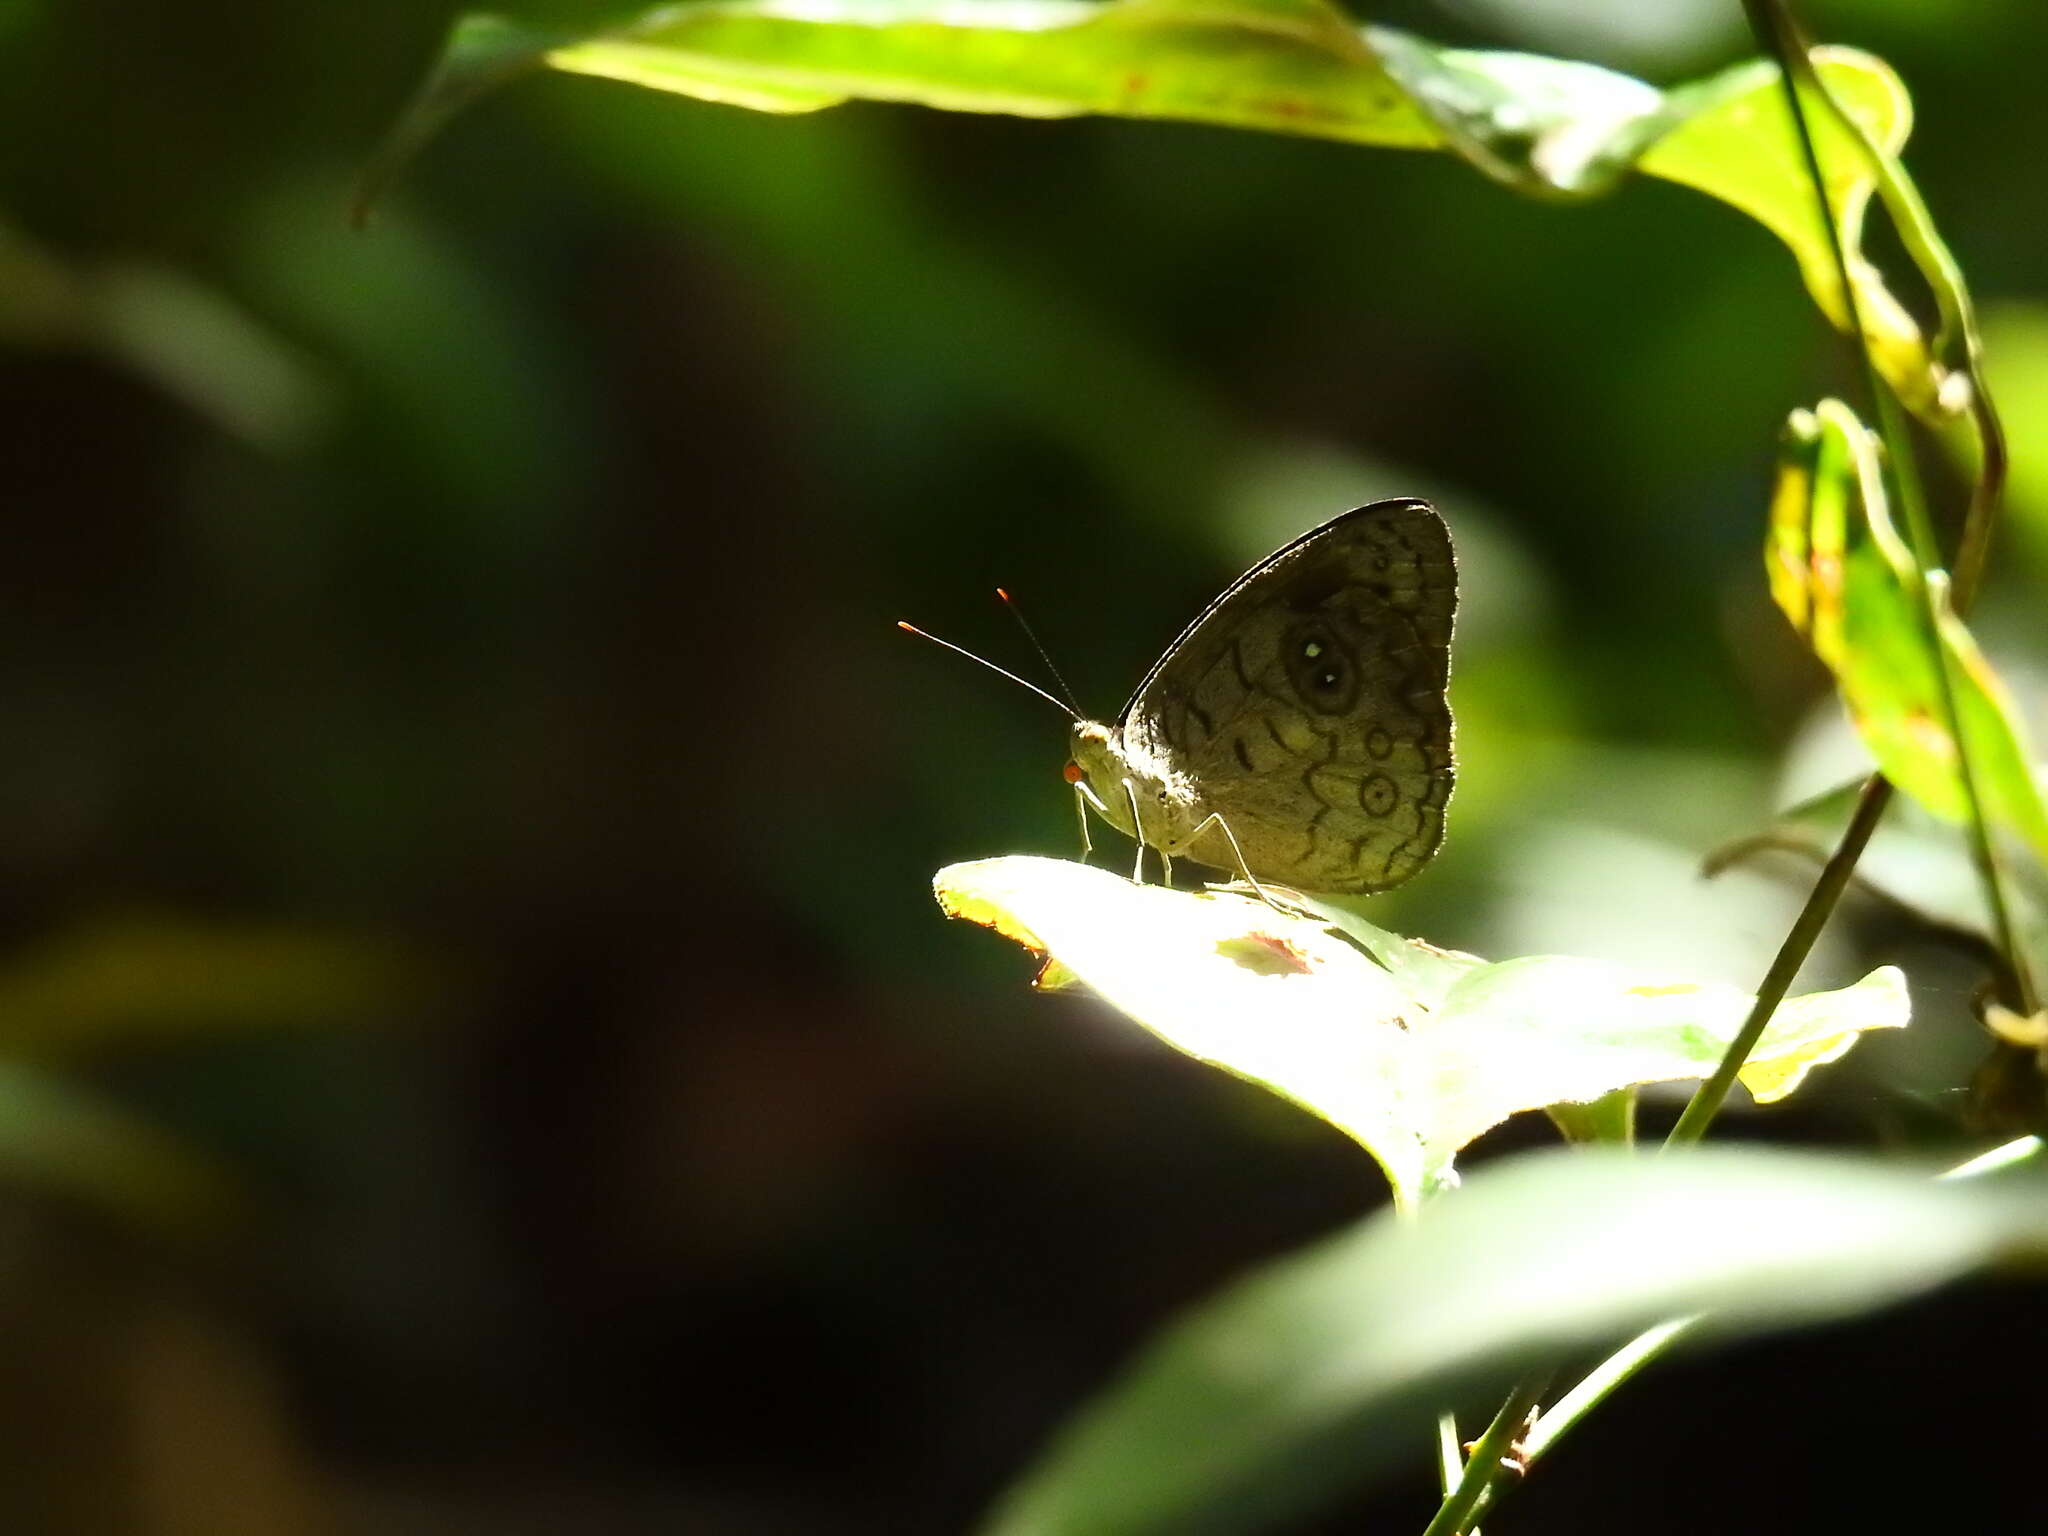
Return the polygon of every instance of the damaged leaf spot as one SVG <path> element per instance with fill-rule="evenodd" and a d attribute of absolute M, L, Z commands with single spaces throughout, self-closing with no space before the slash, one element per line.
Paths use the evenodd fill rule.
<path fill-rule="evenodd" d="M 1307 975 L 1314 970 L 1314 962 L 1297 944 L 1283 937 L 1262 933 L 1253 933 L 1217 942 L 1216 953 L 1257 975 Z"/>

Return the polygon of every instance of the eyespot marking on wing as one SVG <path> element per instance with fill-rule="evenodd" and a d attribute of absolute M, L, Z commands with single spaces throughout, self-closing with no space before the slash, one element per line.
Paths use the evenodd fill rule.
<path fill-rule="evenodd" d="M 1359 804 L 1367 814 L 1382 820 L 1392 813 L 1400 801 L 1399 791 L 1393 780 L 1383 773 L 1372 773 L 1361 782 L 1358 791 Z"/>
<path fill-rule="evenodd" d="M 1360 670 L 1349 648 L 1329 625 L 1313 618 L 1290 627 L 1281 641 L 1282 659 L 1296 695 L 1311 710 L 1322 715 L 1342 715 L 1354 707 L 1360 689 Z"/>

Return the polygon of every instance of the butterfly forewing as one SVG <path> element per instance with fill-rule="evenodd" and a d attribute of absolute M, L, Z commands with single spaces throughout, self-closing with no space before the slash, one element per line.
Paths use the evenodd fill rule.
<path fill-rule="evenodd" d="M 1386 889 L 1412 876 L 1438 848 L 1453 782 L 1452 728 L 1446 690 L 1457 577 L 1448 531 L 1426 502 L 1377 502 L 1334 519 L 1277 552 L 1242 577 L 1189 626 L 1141 684 L 1119 721 L 1125 752 L 1167 763 L 1194 785 L 1200 814 L 1221 816 L 1252 875 L 1309 890 L 1351 893 Z M 1197 859 L 1230 870 L 1239 862 L 1229 840 L 1213 828 L 1188 850 Z"/>

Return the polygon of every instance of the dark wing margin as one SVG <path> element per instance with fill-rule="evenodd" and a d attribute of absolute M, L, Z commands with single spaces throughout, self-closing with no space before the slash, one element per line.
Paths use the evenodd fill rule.
<path fill-rule="evenodd" d="M 1249 585 L 1276 566 L 1288 562 L 1302 554 L 1306 548 L 1361 519 L 1384 519 L 1411 518 L 1419 513 L 1436 526 L 1443 541 L 1446 559 L 1452 558 L 1448 533 L 1432 505 L 1418 498 L 1392 498 L 1370 503 L 1341 514 L 1306 532 L 1256 563 L 1200 611 L 1166 648 L 1131 693 L 1116 718 L 1119 731 L 1129 720 L 1132 712 L 1169 663 L 1204 625 Z"/>

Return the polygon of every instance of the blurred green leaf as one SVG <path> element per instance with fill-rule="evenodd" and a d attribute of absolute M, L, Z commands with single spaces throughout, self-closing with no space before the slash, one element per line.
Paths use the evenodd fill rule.
<path fill-rule="evenodd" d="M 473 98 L 525 70 L 546 66 L 765 112 L 806 112 L 857 99 L 916 103 L 945 110 L 1050 117 L 1095 114 L 1192 122 L 1403 148 L 1449 148 L 1493 178 L 1535 195 L 1585 195 L 1608 189 L 1632 167 L 1697 188 L 1754 216 L 1789 244 L 1818 303 L 1839 327 L 1849 324 L 1826 237 L 1771 64 L 1757 61 L 1668 92 L 1599 66 L 1526 54 L 1449 49 L 1389 28 L 1359 28 L 1326 0 L 1071 0 L 702 0 L 650 9 L 623 25 L 607 19 L 571 37 L 479 14 L 458 21 L 431 76 L 365 173 L 364 207 L 443 124 Z M 1939 385 L 1918 328 L 1869 264 L 1855 257 L 1859 296 L 1880 364 L 1915 408 L 1932 410 Z M 1881 144 L 1896 151 L 1910 127 L 1910 104 L 1898 79 L 1882 61 L 1851 49 L 1820 49 L 1816 66 Z M 1837 128 L 1819 136 L 1832 204 L 1853 250 L 1873 181 L 1864 159 Z"/>
<path fill-rule="evenodd" d="M 1944 573 L 1923 574 L 1891 520 L 1874 438 L 1841 401 L 1829 400 L 1793 416 L 1772 508 L 1765 560 L 1773 598 L 1834 674 L 1851 719 L 1881 770 L 1893 783 L 1942 819 L 1961 823 L 1971 814 L 1944 708 L 1939 660 L 1927 639 L 1920 604 L 1930 600 L 1983 813 L 2026 841 L 2048 860 L 2048 821 L 2022 724 L 2000 679 L 1950 606 Z"/>
<path fill-rule="evenodd" d="M 359 427 L 377 421 L 434 482 L 438 515 L 413 521 L 423 550 L 458 519 L 474 518 L 483 535 L 468 546 L 471 557 L 526 557 L 569 517 L 583 488 L 575 466 L 588 460 L 591 419 L 581 380 L 508 272 L 432 221 L 395 217 L 371 239 L 352 238 L 335 228 L 335 208 L 347 188 L 323 176 L 283 185 L 245 211 L 235 247 L 238 287 L 322 353 L 349 388 L 349 405 Z"/>
<path fill-rule="evenodd" d="M 1643 152 L 1641 170 L 1698 189 L 1748 214 L 1776 234 L 1793 252 L 1808 290 L 1833 324 L 1845 332 L 1852 325 L 1826 223 L 1822 218 L 1774 63 L 1759 60 L 1672 92 L 1674 127 Z M 1861 250 L 1861 227 L 1876 182 L 1868 162 L 1832 114 L 1816 113 L 1810 120 L 1832 216 L 1841 233 L 1872 360 L 1910 408 L 1923 415 L 1940 415 L 1940 376 L 1930 360 L 1925 336 Z M 1819 48 L 1813 62 L 1831 91 L 1884 152 L 1896 155 L 1913 125 L 1911 101 L 1896 74 L 1882 60 L 1853 49 Z"/>
<path fill-rule="evenodd" d="M 2030 563 L 2036 580 L 2048 572 L 2048 304 L 2029 301 L 2010 301 L 1989 308 L 1983 318 L 1985 362 L 2014 451 L 2006 493 L 2007 524 Z"/>
<path fill-rule="evenodd" d="M 456 19 L 434 66 L 360 180 L 353 208 L 353 221 L 362 225 L 390 181 L 453 116 L 480 96 L 536 66 L 550 48 L 569 39 L 568 33 L 546 31 L 496 15 L 472 14 Z"/>
<path fill-rule="evenodd" d="M 206 923 L 175 917 L 132 916 L 105 919 L 69 930 L 13 956 L 0 969 L 0 1050 L 58 1056 L 244 1032 L 326 1025 L 363 1025 L 418 1006 L 429 997 L 427 978 L 394 946 L 357 936 L 277 925 Z"/>
<path fill-rule="evenodd" d="M 2048 1263 L 2048 1202 L 2036 1177 L 1937 1184 L 1912 1171 L 1805 1153 L 1704 1148 L 1652 1158 L 1599 1149 L 1539 1153 L 1488 1168 L 1411 1222 L 1387 1211 L 1250 1277 L 1176 1325 L 1058 1436 L 983 1527 L 988 1536 L 1129 1536 L 1255 1531 L 1334 1492 L 1426 1464 L 1436 1411 L 1486 1400 L 1531 1362 L 1614 1341 L 1667 1318 L 1704 1312 L 1706 1329 L 1724 1335 L 1787 1327 L 1869 1311 L 1990 1263 Z"/>
<path fill-rule="evenodd" d="M 1536 956 L 1494 964 L 1382 932 L 1342 907 L 1317 904 L 1329 921 L 1285 915 L 1259 900 L 1221 891 L 1197 895 L 1134 884 L 1109 872 L 1059 860 L 1015 856 L 948 867 L 934 883 L 947 914 L 986 924 L 1040 953 L 1177 1048 L 1267 1086 L 1348 1132 L 1379 1160 L 1402 1204 L 1447 1179 L 1457 1151 L 1511 1114 L 1563 1102 L 1589 1103 L 1623 1086 L 1703 1077 L 1713 1069 L 1754 1000 L 1735 987 L 1639 975 L 1604 961 Z M 1780 1008 L 1742 1077 L 1759 1102 L 1785 1097 L 1814 1065 L 1840 1057 L 1863 1030 L 1903 1026 L 1908 1012 L 1903 976 L 1886 967 L 1846 989 L 1790 999 Z"/>
<path fill-rule="evenodd" d="M 1878 894 L 1928 924 L 1996 942 L 1980 879 L 1967 849 L 1951 828 L 1910 798 L 1891 807 L 1856 866 L 1856 884 Z M 1795 852 L 1821 864 L 1836 846 L 1862 789 L 1861 779 L 1811 797 L 1779 812 L 1762 833 L 1728 844 L 1705 860 L 1711 875 L 1764 850 Z M 2048 869 L 2032 861 L 2016 861 L 2011 897 L 2018 898 L 2016 915 L 2022 932 L 2031 936 L 2028 949 L 2048 945 Z"/>
<path fill-rule="evenodd" d="M 240 1201 L 239 1191 L 223 1171 L 173 1137 L 99 1099 L 73 1089 L 55 1077 L 22 1066 L 0 1063 L 0 1181 L 33 1193 L 76 1200 L 159 1236 L 200 1237 L 231 1219 Z"/>
<path fill-rule="evenodd" d="M 335 408 L 332 385 L 317 364 L 264 326 L 236 301 L 182 272 L 146 261 L 67 261 L 0 222 L 0 342 L 95 352 L 138 374 L 222 430 L 279 456 L 301 451 L 327 431 Z"/>

